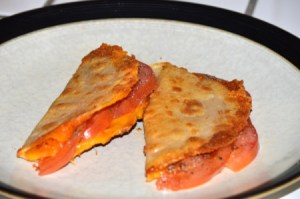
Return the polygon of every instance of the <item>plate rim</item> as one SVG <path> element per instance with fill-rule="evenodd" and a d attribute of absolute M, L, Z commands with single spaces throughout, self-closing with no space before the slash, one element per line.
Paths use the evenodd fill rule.
<path fill-rule="evenodd" d="M 236 12 L 216 7 L 188 2 L 157 0 L 94 0 L 87 1 L 67 3 L 55 5 L 23 12 L 0 20 L 0 27 L 1 31 L 0 44 L 27 33 L 52 26 L 75 22 L 97 19 L 124 18 L 140 18 L 173 20 L 205 25 L 213 27 L 240 35 L 265 46 L 276 52 L 300 69 L 300 47 L 300 39 L 294 35 L 278 27 L 259 19 Z M 102 9 L 100 13 L 98 9 Z M 151 11 L 156 10 L 156 12 Z"/>
<path fill-rule="evenodd" d="M 251 40 L 270 49 L 290 62 L 300 71 L 300 39 L 286 31 L 264 21 L 232 11 L 205 5 L 187 2 L 154 0 L 102 0 L 98 1 L 90 1 L 66 3 L 28 11 L 6 18 L 0 20 L 0 27 L 1 33 L 0 42 L 0 46 L 5 43 L 15 38 L 35 31 L 53 26 L 88 20 L 141 18 L 145 19 L 164 19 L 185 22 L 212 27 L 236 34 Z M 284 177 L 284 173 L 275 179 L 275 182 L 266 183 L 265 185 L 257 187 L 231 197 L 247 197 L 252 196 L 261 197 L 268 193 L 272 194 L 276 193 L 292 184 L 300 182 L 300 160 L 296 164 L 286 171 L 288 177 Z M 0 195 L 5 195 L 21 197 L 26 197 L 43 198 L 43 197 L 22 190 L 6 184 L 0 181 Z M 77 14 L 80 10 L 80 15 Z"/>

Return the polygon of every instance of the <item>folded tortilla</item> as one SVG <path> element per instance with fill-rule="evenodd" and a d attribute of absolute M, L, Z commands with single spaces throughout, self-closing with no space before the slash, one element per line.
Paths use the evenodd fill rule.
<path fill-rule="evenodd" d="M 162 171 L 166 170 L 167 167 L 183 159 L 200 154 L 208 153 L 232 143 L 246 126 L 251 110 L 251 98 L 243 86 L 243 81 L 234 80 L 232 81 L 227 81 L 203 74 L 193 74 L 184 69 L 168 63 L 159 63 L 151 65 L 158 79 L 158 87 L 151 95 L 149 104 L 144 113 L 145 145 L 144 152 L 146 156 L 146 172 L 147 180 L 150 181 L 160 177 Z"/>
<path fill-rule="evenodd" d="M 137 119 L 141 118 L 146 104 L 147 99 L 142 99 L 140 103 L 133 109 L 113 119 L 107 128 L 101 131 L 100 135 L 93 136 L 93 138 L 83 137 L 82 133 L 87 124 L 95 115 L 101 111 L 108 111 L 110 114 L 110 108 L 130 95 L 134 87 L 139 81 L 139 70 L 141 63 L 133 56 L 129 56 L 121 47 L 102 44 L 99 48 L 91 52 L 83 58 L 79 67 L 67 84 L 64 90 L 52 104 L 46 113 L 34 129 L 24 144 L 17 152 L 18 157 L 31 161 L 35 161 L 39 162 L 44 159 L 56 156 L 62 149 L 71 151 L 73 157 L 79 154 L 97 144 L 104 144 L 110 141 L 114 136 L 122 134 L 128 131 L 135 124 Z M 147 95 L 152 93 L 150 88 Z M 75 142 L 76 146 L 66 146 L 69 145 L 74 145 Z"/>

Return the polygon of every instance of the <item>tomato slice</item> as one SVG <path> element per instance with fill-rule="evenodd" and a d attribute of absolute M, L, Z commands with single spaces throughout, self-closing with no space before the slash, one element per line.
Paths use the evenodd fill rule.
<path fill-rule="evenodd" d="M 63 167 L 71 161 L 75 152 L 77 143 L 79 143 L 81 138 L 81 136 L 79 136 L 75 135 L 77 136 L 72 136 L 72 138 L 65 144 L 60 149 L 56 154 L 55 156 L 47 157 L 42 159 L 38 161 L 38 165 L 36 169 L 39 173 L 37 173 L 41 176 L 45 175 L 50 174 L 58 170 Z"/>
<path fill-rule="evenodd" d="M 230 156 L 231 151 L 231 147 L 227 146 L 219 149 L 211 153 L 198 155 L 193 157 L 187 158 L 173 165 L 170 165 L 166 171 L 164 171 L 160 178 L 156 182 L 156 186 L 158 190 L 162 190 L 166 189 L 175 191 L 194 187 L 204 183 L 208 181 L 215 175 L 220 172 L 226 163 Z"/>
<path fill-rule="evenodd" d="M 252 124 L 250 120 L 249 119 L 247 127 L 241 132 L 237 139 L 232 145 L 232 150 L 233 150 L 227 163 L 226 162 L 226 167 L 227 167 L 233 171 L 239 171 L 246 167 L 247 165 L 251 163 L 256 156 L 258 152 L 259 148 L 258 137 L 256 130 Z"/>
<path fill-rule="evenodd" d="M 156 85 L 156 79 L 152 70 L 149 66 L 140 62 L 139 69 L 139 79 L 138 83 L 134 86 L 132 92 L 123 100 L 115 104 L 115 113 L 114 118 L 117 118 L 130 112 L 143 103 L 146 99 L 152 92 L 154 89 Z"/>
<path fill-rule="evenodd" d="M 71 161 L 74 157 L 75 152 L 77 144 L 83 139 L 88 139 L 92 137 L 92 136 L 96 136 L 95 131 L 102 131 L 109 126 L 112 120 L 112 113 L 110 109 L 103 109 L 94 115 L 86 124 L 82 125 L 75 131 L 70 139 L 58 149 L 55 155 L 40 159 L 38 162 L 37 170 L 41 176 L 53 173 L 63 167 Z M 83 130 L 87 127 L 85 126 L 89 127 L 85 130 Z M 93 129 L 92 131 L 89 129 Z"/>
<path fill-rule="evenodd" d="M 87 129 L 84 131 L 83 136 L 84 138 L 82 139 L 90 139 L 97 135 L 100 132 L 104 130 L 109 127 L 110 124 L 113 119 L 114 110 L 113 107 L 108 107 L 96 113 L 87 123 Z"/>
<path fill-rule="evenodd" d="M 199 155 L 194 157 L 187 158 L 173 165 L 169 166 L 167 170 L 163 172 L 160 178 L 156 182 L 157 189 L 160 190 L 166 189 L 175 191 L 194 187 L 204 183 L 208 181 L 215 175 L 222 170 L 225 166 L 234 171 L 239 171 L 244 168 L 250 163 L 251 163 L 256 156 L 259 148 L 258 137 L 257 133 L 249 118 L 246 128 L 240 133 L 240 134 L 235 142 L 229 146 L 221 148 L 211 153 Z"/>
<path fill-rule="evenodd" d="M 150 93 L 153 91 L 156 84 L 156 80 L 152 71 L 150 67 L 140 62 L 139 71 L 139 81 L 133 88 L 129 95 L 124 99 L 119 102 L 96 113 L 95 113 L 93 117 L 85 123 L 79 126 L 75 131 L 70 139 L 66 143 L 62 144 L 55 155 L 48 157 L 43 158 L 38 161 L 38 165 L 36 168 L 40 175 L 45 175 L 50 174 L 58 170 L 63 167 L 67 164 L 73 159 L 75 155 L 76 147 L 82 140 L 91 139 L 109 127 L 113 119 L 115 119 L 132 111 L 144 102 Z"/>

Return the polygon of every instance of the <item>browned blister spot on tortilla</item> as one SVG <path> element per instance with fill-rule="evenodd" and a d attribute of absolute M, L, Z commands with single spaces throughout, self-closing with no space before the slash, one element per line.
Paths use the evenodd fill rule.
<path fill-rule="evenodd" d="M 173 112 L 169 110 L 165 112 L 167 113 L 165 114 L 169 114 L 167 115 L 171 116 L 173 115 Z"/>
<path fill-rule="evenodd" d="M 187 139 L 186 144 L 189 145 L 193 146 L 194 145 L 198 145 L 196 146 L 200 145 L 204 145 L 202 144 L 206 143 L 206 141 L 198 137 L 191 137 Z"/>
<path fill-rule="evenodd" d="M 180 110 L 183 114 L 188 115 L 192 115 L 201 114 L 203 111 L 203 105 L 198 101 L 194 99 L 185 99 L 184 101 L 183 99 L 183 104 Z"/>
<path fill-rule="evenodd" d="M 211 87 L 204 85 L 202 85 L 202 89 L 207 91 L 211 91 L 213 89 Z"/>
<path fill-rule="evenodd" d="M 107 81 L 111 81 L 112 80 L 114 76 L 111 74 L 98 74 L 93 77 L 93 81 L 97 82 L 98 81 L 103 82 Z"/>
<path fill-rule="evenodd" d="M 182 89 L 181 88 L 177 86 L 173 86 L 172 89 L 173 91 L 178 92 L 182 91 Z"/>
<path fill-rule="evenodd" d="M 180 100 L 176 98 L 172 98 L 171 97 L 170 102 L 175 104 L 180 102 Z"/>
<path fill-rule="evenodd" d="M 193 123 L 189 122 L 186 122 L 186 126 L 188 126 L 190 128 L 194 126 Z"/>

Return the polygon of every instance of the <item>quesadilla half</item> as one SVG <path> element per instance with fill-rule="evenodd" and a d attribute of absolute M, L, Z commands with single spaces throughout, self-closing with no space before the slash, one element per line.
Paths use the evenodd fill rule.
<path fill-rule="evenodd" d="M 27 160 L 37 162 L 36 168 L 40 175 L 50 174 L 63 167 L 71 161 L 77 156 L 97 144 L 106 144 L 114 137 L 129 131 L 139 118 L 141 119 L 145 108 L 148 102 L 148 97 L 156 85 L 156 79 L 150 67 L 138 61 L 134 56 L 130 56 L 119 46 L 114 45 L 102 44 L 98 49 L 94 50 L 84 57 L 79 67 L 67 84 L 64 90 L 52 104 L 46 113 L 34 129 L 24 144 L 17 152 L 17 156 Z"/>
<path fill-rule="evenodd" d="M 247 144 L 236 145 L 236 141 L 241 139 L 251 140 L 247 137 L 253 137 L 251 147 L 246 148 L 246 154 L 253 153 L 248 162 L 243 161 L 237 170 L 251 162 L 256 155 L 258 149 L 256 132 L 249 118 L 252 105 L 251 97 L 245 89 L 242 81 L 235 80 L 231 81 L 222 80 L 212 76 L 204 74 L 196 74 L 188 72 L 186 69 L 178 67 L 169 63 L 157 63 L 152 66 L 158 79 L 158 86 L 155 91 L 151 94 L 149 104 L 145 111 L 144 115 L 145 145 L 144 152 L 146 156 L 146 175 L 147 181 L 157 180 L 156 183 L 158 189 L 162 189 L 179 190 L 194 187 L 207 181 L 229 162 L 237 158 L 230 155 L 238 156 L 242 153 L 233 153 L 235 147 L 239 146 L 242 149 L 250 143 L 246 141 Z"/>

